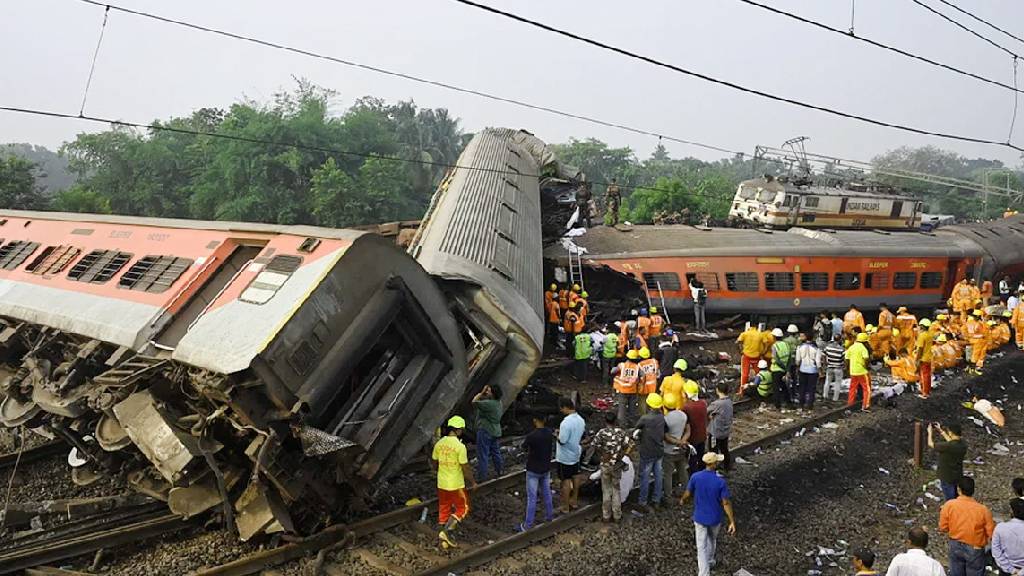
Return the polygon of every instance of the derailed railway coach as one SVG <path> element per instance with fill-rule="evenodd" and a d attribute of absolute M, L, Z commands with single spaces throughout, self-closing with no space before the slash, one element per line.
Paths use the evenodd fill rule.
<path fill-rule="evenodd" d="M 722 314 L 800 315 L 826 310 L 842 310 L 852 304 L 866 309 L 885 302 L 917 308 L 944 306 L 955 283 L 964 278 L 985 279 L 1024 270 L 1024 218 L 1018 216 L 992 222 L 945 227 L 933 233 L 870 231 L 790 229 L 786 230 L 709 228 L 688 226 L 635 226 L 624 230 L 599 226 L 572 240 L 581 251 L 581 263 L 592 269 L 610 270 L 639 281 L 653 304 L 663 302 L 671 310 L 688 310 L 694 307 L 688 284 L 694 279 L 701 281 L 708 292 L 707 312 Z M 568 250 L 560 246 L 547 248 L 546 255 L 558 265 L 568 265 Z"/>
<path fill-rule="evenodd" d="M 490 379 L 498 378 L 513 398 L 539 360 L 541 269 L 538 171 L 547 158 L 543 143 L 523 131 L 487 129 L 476 136 L 442 185 L 416 245 L 428 269 L 389 240 L 361 231 L 308 227 L 0 210 L 0 356 L 4 369 L 0 422 L 9 427 L 26 427 L 61 438 L 74 448 L 72 478 L 83 484 L 105 474 L 123 477 L 132 488 L 167 502 L 170 510 L 188 517 L 216 508 L 245 540 L 261 533 L 309 532 L 327 524 L 422 452 L 439 425 Z M 450 231 L 465 224 L 475 244 L 466 250 Z M 452 212 L 468 197 L 474 200 L 471 216 Z M 478 166 L 501 167 L 499 172 L 477 171 Z"/>

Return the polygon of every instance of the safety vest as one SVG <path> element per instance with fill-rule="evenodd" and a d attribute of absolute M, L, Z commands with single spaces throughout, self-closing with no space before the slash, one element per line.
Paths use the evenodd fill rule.
<path fill-rule="evenodd" d="M 878 324 L 878 328 L 880 332 L 884 330 L 890 330 L 893 326 L 894 321 L 895 317 L 892 312 L 887 310 L 884 310 L 879 313 Z"/>
<path fill-rule="evenodd" d="M 772 348 L 772 358 L 771 371 L 776 372 L 786 372 L 789 368 L 792 350 L 789 344 L 784 340 L 777 340 Z"/>
<path fill-rule="evenodd" d="M 895 327 L 901 331 L 901 337 L 910 336 L 910 335 L 917 323 L 916 315 L 908 314 L 899 314 L 896 318 L 895 323 Z"/>
<path fill-rule="evenodd" d="M 660 371 L 659 363 L 654 358 L 649 358 L 640 361 L 639 366 L 640 381 L 642 385 L 640 392 L 643 394 L 649 394 L 657 391 L 657 382 Z"/>
<path fill-rule="evenodd" d="M 575 336 L 575 345 L 574 347 L 576 360 L 584 360 L 590 358 L 592 350 L 592 344 L 590 335 L 587 333 L 580 333 Z"/>
<path fill-rule="evenodd" d="M 984 338 L 986 335 L 986 326 L 979 321 L 973 319 L 968 319 L 968 320 L 965 326 L 965 334 L 969 340 L 978 340 Z"/>
<path fill-rule="evenodd" d="M 563 327 L 566 333 L 573 334 L 580 332 L 582 328 L 581 324 L 582 324 L 580 316 L 574 311 L 571 310 L 566 312 L 563 321 Z"/>
<path fill-rule="evenodd" d="M 637 333 L 645 339 L 650 335 L 651 319 L 646 316 L 639 316 L 637 319 Z"/>
<path fill-rule="evenodd" d="M 556 300 L 552 300 L 547 303 L 547 322 L 551 324 L 559 324 L 561 321 L 561 310 Z"/>
<path fill-rule="evenodd" d="M 585 319 L 589 312 L 589 305 L 586 299 L 580 298 L 579 297 L 578 301 L 580 305 L 578 309 L 580 315 Z"/>
<path fill-rule="evenodd" d="M 627 394 L 637 394 L 637 385 L 639 381 L 639 368 L 638 364 L 630 360 L 618 364 L 618 372 L 614 378 L 613 385 L 616 392 Z"/>
<path fill-rule="evenodd" d="M 865 326 L 863 314 L 857 310 L 851 310 L 845 313 L 843 320 L 845 330 L 848 331 L 854 326 L 858 326 L 863 330 Z"/>
<path fill-rule="evenodd" d="M 610 359 L 616 357 L 619 347 L 619 336 L 613 333 L 610 333 L 606 335 L 602 350 L 602 357 Z"/>
<path fill-rule="evenodd" d="M 558 304 L 562 310 L 567 310 L 569 302 L 568 298 L 569 290 L 565 289 L 558 290 Z"/>
<path fill-rule="evenodd" d="M 658 314 L 654 314 L 650 316 L 650 326 L 649 330 L 651 335 L 655 337 L 659 337 L 661 336 L 664 324 L 664 319 Z"/>
<path fill-rule="evenodd" d="M 760 382 L 757 387 L 758 394 L 762 397 L 769 397 L 773 392 L 773 374 L 768 370 L 763 370 L 759 372 Z"/>

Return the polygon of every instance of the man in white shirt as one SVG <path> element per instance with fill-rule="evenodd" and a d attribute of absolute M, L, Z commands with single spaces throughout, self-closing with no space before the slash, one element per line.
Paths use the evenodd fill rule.
<path fill-rule="evenodd" d="M 922 527 L 915 527 L 909 531 L 906 543 L 908 548 L 907 552 L 897 554 L 889 565 L 886 576 L 946 576 L 944 569 L 938 561 L 928 556 L 925 550 L 928 544 L 928 534 Z"/>

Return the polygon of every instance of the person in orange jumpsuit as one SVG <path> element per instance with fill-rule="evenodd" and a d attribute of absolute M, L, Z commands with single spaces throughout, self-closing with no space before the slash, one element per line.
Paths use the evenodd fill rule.
<path fill-rule="evenodd" d="M 858 310 L 856 306 L 851 304 L 849 309 L 843 317 L 844 334 L 848 339 L 853 333 L 853 329 L 855 326 L 859 327 L 862 332 L 865 328 L 865 321 L 862 313 Z"/>
<path fill-rule="evenodd" d="M 565 333 L 565 344 L 568 356 L 572 359 L 574 358 L 575 338 L 576 334 L 580 333 L 584 330 L 585 326 L 584 320 L 578 311 L 579 306 L 578 303 L 564 314 L 563 319 L 563 329 Z"/>
<path fill-rule="evenodd" d="M 584 291 L 580 293 L 580 297 L 577 301 L 579 304 L 579 312 L 583 319 L 585 323 L 589 313 L 588 293 Z"/>
<path fill-rule="evenodd" d="M 746 330 L 737 337 L 736 341 L 740 347 L 742 355 L 741 360 L 741 371 L 739 387 L 742 390 L 743 385 L 747 383 L 752 373 L 756 372 L 758 362 L 761 358 L 762 352 L 762 335 L 756 325 L 748 324 Z"/>
<path fill-rule="evenodd" d="M 985 279 L 982 284 L 980 291 L 979 297 L 982 301 L 983 305 L 987 307 L 993 294 L 993 284 L 990 279 Z"/>
<path fill-rule="evenodd" d="M 636 320 L 637 324 L 637 332 L 645 341 L 650 338 L 651 318 L 650 320 L 648 309 L 642 307 L 639 311 L 639 315 Z"/>
<path fill-rule="evenodd" d="M 917 320 L 916 316 L 910 313 L 907 308 L 902 306 L 898 309 L 894 322 L 894 327 L 899 330 L 899 336 L 894 338 L 894 348 L 898 354 L 907 354 L 910 350 L 914 343 L 915 337 L 915 329 L 917 324 Z"/>
<path fill-rule="evenodd" d="M 566 287 L 563 287 L 558 290 L 558 304 L 562 314 L 565 314 L 569 309 L 569 294 L 570 290 Z"/>
<path fill-rule="evenodd" d="M 906 354 L 898 355 L 893 351 L 884 360 L 885 364 L 890 368 L 892 377 L 900 380 L 909 384 L 917 382 L 919 378 L 917 368 L 917 364 L 912 356 Z"/>
<path fill-rule="evenodd" d="M 581 297 L 580 292 L 581 292 L 581 288 L 579 284 L 573 284 L 571 289 L 567 295 L 567 303 L 569 308 L 573 308 L 576 303 L 580 301 Z"/>
<path fill-rule="evenodd" d="M 1024 306 L 1019 304 L 1013 311 L 1012 310 L 1010 323 L 1014 331 L 1016 345 L 1019 349 L 1024 350 Z"/>
<path fill-rule="evenodd" d="M 989 340 L 989 351 L 996 350 L 1008 343 L 1011 337 L 1009 326 L 1004 322 L 996 320 L 990 320 L 989 323 L 990 327 Z"/>
<path fill-rule="evenodd" d="M 649 394 L 657 392 L 658 380 L 660 373 L 658 360 L 652 358 L 649 348 L 644 347 L 639 350 L 640 363 L 638 363 L 639 373 L 639 380 L 638 385 L 640 397 L 645 397 Z M 640 411 L 641 415 L 646 414 L 648 409 L 642 401 L 640 404 Z"/>
<path fill-rule="evenodd" d="M 665 326 L 665 319 L 660 315 L 657 307 L 651 306 L 649 309 L 649 316 L 650 324 L 649 331 L 650 337 L 649 339 L 652 346 L 657 347 L 659 343 Z"/>
<path fill-rule="evenodd" d="M 559 330 L 559 326 L 561 322 L 561 311 L 558 301 L 558 292 L 556 284 L 551 284 L 548 291 L 545 291 L 544 300 L 548 341 L 553 346 L 557 343 Z"/>
<path fill-rule="evenodd" d="M 887 357 L 892 347 L 892 332 L 894 325 L 895 317 L 886 304 L 882 302 L 878 318 L 876 342 L 872 347 L 872 352 L 880 357 Z"/>
<path fill-rule="evenodd" d="M 971 347 L 971 361 L 975 366 L 968 368 L 968 372 L 975 374 L 981 374 L 987 350 L 988 328 L 981 319 L 983 315 L 981 309 L 975 309 L 967 320 L 964 330 L 968 343 Z"/>
<path fill-rule="evenodd" d="M 951 293 L 950 304 L 954 312 L 959 313 L 961 321 L 965 321 L 967 315 L 973 304 L 972 287 L 968 280 L 964 278 L 955 285 Z"/>

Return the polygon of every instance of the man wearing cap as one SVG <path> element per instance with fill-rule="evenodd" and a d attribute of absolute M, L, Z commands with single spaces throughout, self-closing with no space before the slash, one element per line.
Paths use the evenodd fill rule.
<path fill-rule="evenodd" d="M 789 404 L 798 404 L 799 385 L 798 370 L 798 365 L 796 361 L 796 354 L 801 342 L 799 328 L 794 324 L 789 324 L 786 330 L 785 342 L 789 346 L 790 354 L 790 360 L 787 375 L 787 393 L 786 398 Z"/>
<path fill-rule="evenodd" d="M 708 410 L 707 402 L 699 398 L 700 388 L 694 380 L 687 380 L 684 385 L 685 402 L 682 407 L 687 417 L 691 432 L 689 442 L 692 447 L 689 470 L 691 474 L 698 472 L 700 459 L 704 453 L 707 436 Z"/>
<path fill-rule="evenodd" d="M 871 390 L 868 366 L 870 359 L 870 353 L 864 344 L 868 341 L 868 335 L 862 332 L 857 334 L 855 342 L 845 351 L 845 359 L 849 362 L 850 384 L 847 402 L 848 407 L 854 406 L 858 391 L 862 391 L 862 412 L 870 412 L 871 396 Z"/>
<path fill-rule="evenodd" d="M 653 474 L 654 491 L 652 504 L 656 507 L 660 507 L 662 503 L 663 487 L 663 467 L 664 447 L 666 435 L 666 422 L 662 410 L 664 405 L 663 398 L 658 393 L 649 393 L 645 402 L 650 410 L 640 418 L 635 428 L 633 435 L 637 439 L 640 462 L 638 469 L 638 475 L 640 481 L 638 503 L 641 512 L 651 512 L 647 505 L 649 492 L 649 485 Z"/>
<path fill-rule="evenodd" d="M 933 346 L 935 334 L 930 330 L 932 323 L 928 318 L 922 318 L 919 323 L 921 329 L 916 339 L 914 355 L 917 361 L 920 390 L 920 397 L 926 399 L 929 397 L 931 389 L 933 358 Z"/>
<path fill-rule="evenodd" d="M 971 349 L 971 356 L 970 361 L 975 365 L 972 367 L 968 367 L 967 371 L 974 374 L 981 374 L 987 350 L 987 346 L 988 328 L 982 320 L 983 312 L 979 309 L 974 309 L 968 318 L 964 328 L 964 333 Z"/>
<path fill-rule="evenodd" d="M 636 418 L 638 396 L 640 381 L 639 364 L 638 366 L 639 352 L 635 349 L 629 349 L 626 354 L 626 360 L 618 364 L 610 373 L 614 377 L 613 382 L 618 408 L 619 425 L 626 426 Z"/>
<path fill-rule="evenodd" d="M 786 399 L 787 406 L 791 404 L 789 396 L 789 386 L 787 380 L 794 350 L 789 345 L 783 337 L 783 331 L 779 328 L 774 328 L 771 333 L 775 340 L 772 346 L 771 369 L 775 386 L 773 398 L 773 402 L 777 410 L 782 410 L 783 399 Z"/>
<path fill-rule="evenodd" d="M 694 501 L 693 515 L 698 563 L 698 576 L 709 576 L 716 563 L 715 557 L 718 537 L 724 516 L 728 520 L 727 531 L 730 535 L 736 534 L 736 528 L 730 493 L 726 481 L 716 473 L 717 465 L 725 459 L 721 454 L 710 452 L 701 457 L 706 469 L 691 475 L 687 488 L 680 500 L 680 504 L 684 504 L 692 497 Z"/>
<path fill-rule="evenodd" d="M 738 336 L 736 341 L 739 345 L 741 349 L 741 372 L 739 385 L 740 389 L 749 381 L 762 355 L 762 335 L 756 324 L 748 323 L 747 328 Z"/>
<path fill-rule="evenodd" d="M 456 546 L 451 534 L 469 512 L 469 501 L 465 488 L 467 481 L 474 489 L 477 484 L 468 461 L 467 449 L 460 439 L 466 426 L 465 420 L 460 416 L 451 416 L 447 423 L 447 434 L 434 445 L 430 463 L 437 476 L 438 506 L 438 519 L 441 529 L 437 535 L 444 549 Z"/>

